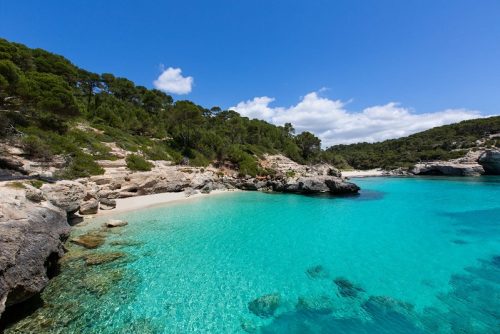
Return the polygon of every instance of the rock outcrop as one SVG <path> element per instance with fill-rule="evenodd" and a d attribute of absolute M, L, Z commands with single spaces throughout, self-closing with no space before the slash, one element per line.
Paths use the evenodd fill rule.
<path fill-rule="evenodd" d="M 458 176 L 478 176 L 484 174 L 484 170 L 482 166 L 477 163 L 459 163 L 452 161 L 435 161 L 437 162 L 421 163 L 417 164 L 409 171 L 415 175 L 435 175 Z"/>
<path fill-rule="evenodd" d="M 6 307 L 22 302 L 39 293 L 47 284 L 51 276 L 55 273 L 57 266 L 57 260 L 64 254 L 63 242 L 69 235 L 70 228 L 68 224 L 66 211 L 55 206 L 50 202 L 43 199 L 38 192 L 36 196 L 30 196 L 34 201 L 27 198 L 25 194 L 25 189 L 14 189 L 3 183 L 0 187 L 0 316 Z"/>
<path fill-rule="evenodd" d="M 85 197 L 86 192 L 85 188 L 81 183 L 73 181 L 61 181 L 54 184 L 44 184 L 41 189 L 47 199 L 54 205 L 64 210 L 68 213 L 72 213 L 78 211 L 79 208 Z"/>
<path fill-rule="evenodd" d="M 479 164 L 483 167 L 486 174 L 493 175 L 500 175 L 500 149 L 495 149 L 497 150 L 487 150 L 483 152 L 480 156 L 478 160 Z"/>

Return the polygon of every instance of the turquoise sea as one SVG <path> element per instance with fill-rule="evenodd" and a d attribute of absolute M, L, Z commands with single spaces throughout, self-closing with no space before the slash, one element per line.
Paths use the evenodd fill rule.
<path fill-rule="evenodd" d="M 103 247 L 88 252 L 120 251 L 126 256 L 112 262 L 87 268 L 78 257 L 66 264 L 66 268 L 44 292 L 45 306 L 12 327 L 7 332 L 27 332 L 70 333 L 406 333 L 500 333 L 500 178 L 376 178 L 354 179 L 363 189 L 359 196 L 346 197 L 310 196 L 240 192 L 217 195 L 137 211 L 115 216 L 129 222 L 128 226 L 115 230 L 109 234 Z M 103 222 L 97 221 L 76 232 L 81 233 Z"/>

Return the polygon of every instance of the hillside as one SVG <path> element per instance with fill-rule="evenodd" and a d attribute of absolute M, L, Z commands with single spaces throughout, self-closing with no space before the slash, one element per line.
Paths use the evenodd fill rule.
<path fill-rule="evenodd" d="M 469 151 L 479 148 L 500 147 L 500 136 L 496 136 L 500 131 L 500 116 L 488 118 L 469 120 L 454 124 L 437 127 L 407 137 L 375 143 L 362 143 L 346 145 L 336 145 L 327 149 L 325 154 L 335 157 L 338 167 L 346 168 L 365 169 L 379 168 L 390 169 L 401 167 L 409 167 L 420 161 L 447 160 L 462 157 Z"/>
<path fill-rule="evenodd" d="M 4 146 L 17 147 L 28 160 L 63 165 L 56 176 L 62 178 L 74 178 L 102 174 L 103 170 L 96 161 L 119 159 L 114 153 L 117 147 L 130 153 L 127 158 L 127 166 L 133 170 L 149 170 L 154 160 L 164 160 L 196 166 L 205 166 L 211 163 L 228 165 L 238 170 L 243 175 L 265 175 L 269 172 L 258 166 L 257 159 L 265 153 L 275 154 L 280 153 L 300 163 L 307 163 L 318 159 L 320 152 L 320 139 L 307 132 L 295 135 L 292 125 L 277 126 L 258 120 L 242 117 L 234 111 L 222 110 L 218 107 L 206 108 L 189 101 L 174 101 L 172 97 L 158 90 L 135 85 L 132 81 L 108 73 L 98 74 L 79 68 L 63 57 L 40 49 L 33 49 L 0 38 L 0 142 L 10 143 Z"/>

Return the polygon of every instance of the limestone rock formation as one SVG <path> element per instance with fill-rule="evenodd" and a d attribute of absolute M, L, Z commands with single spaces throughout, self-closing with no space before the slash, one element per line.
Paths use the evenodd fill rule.
<path fill-rule="evenodd" d="M 13 189 L 0 184 L 0 316 L 6 307 L 22 302 L 39 293 L 47 284 L 51 276 L 55 273 L 57 266 L 57 260 L 64 254 L 63 241 L 68 237 L 70 229 L 68 224 L 66 211 L 61 209 L 46 201 L 37 202 L 26 198 L 25 189 Z"/>
<path fill-rule="evenodd" d="M 52 184 L 44 184 L 41 189 L 47 199 L 54 205 L 64 210 L 69 213 L 76 212 L 79 208 L 84 198 L 86 193 L 85 188 L 81 183 L 73 181 L 62 181 Z"/>
<path fill-rule="evenodd" d="M 99 202 L 95 199 L 91 199 L 87 201 L 82 203 L 80 207 L 79 212 L 82 215 L 87 215 L 96 214 L 98 211 L 99 206 Z"/>
<path fill-rule="evenodd" d="M 479 164 L 484 168 L 486 174 L 493 175 L 500 175 L 500 149 L 495 149 L 497 150 L 487 150 L 481 154 L 478 160 Z"/>
<path fill-rule="evenodd" d="M 452 161 L 435 161 L 437 162 L 421 163 L 417 164 L 412 168 L 410 172 L 415 175 L 435 175 L 458 176 L 478 176 L 484 174 L 484 170 L 482 166 L 476 163 L 460 163 Z"/>

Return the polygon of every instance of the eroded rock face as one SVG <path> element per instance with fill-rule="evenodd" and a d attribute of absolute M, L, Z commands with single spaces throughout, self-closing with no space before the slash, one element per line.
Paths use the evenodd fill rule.
<path fill-rule="evenodd" d="M 72 213 L 77 211 L 85 197 L 86 193 L 85 187 L 81 183 L 72 181 L 61 181 L 54 184 L 44 184 L 41 189 L 47 199 L 54 205 L 64 210 L 68 213 Z"/>
<path fill-rule="evenodd" d="M 437 162 L 416 164 L 410 172 L 416 175 L 435 175 L 458 176 L 478 176 L 484 174 L 484 170 L 482 166 L 476 163 L 471 163 L 463 164 L 454 162 L 440 161 L 435 161 Z"/>
<path fill-rule="evenodd" d="M 79 212 L 82 215 L 87 215 L 96 214 L 98 211 L 99 206 L 99 202 L 95 199 L 92 199 L 88 201 L 82 203 L 80 207 Z"/>
<path fill-rule="evenodd" d="M 68 224 L 66 211 L 59 208 L 46 201 L 35 202 L 26 198 L 24 189 L 12 189 L 0 185 L 0 316 L 6 307 L 22 302 L 35 295 L 44 288 L 55 271 L 58 259 L 64 254 L 63 241 L 68 237 L 70 229 Z"/>
<path fill-rule="evenodd" d="M 500 175 L 500 150 L 487 150 L 481 154 L 478 160 L 479 164 L 484 168 L 486 174 L 493 175 Z"/>

